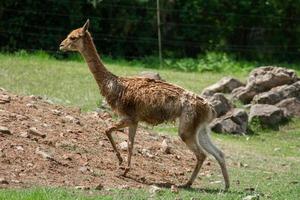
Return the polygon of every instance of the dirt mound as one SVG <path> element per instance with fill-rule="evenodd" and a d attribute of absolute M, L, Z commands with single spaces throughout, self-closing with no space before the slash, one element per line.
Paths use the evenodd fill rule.
<path fill-rule="evenodd" d="M 19 96 L 0 90 L 0 130 L 0 173 L 0 187 L 60 186 L 80 186 L 94 188 L 100 184 L 105 187 L 123 188 L 128 187 L 142 187 L 147 185 L 168 183 L 177 184 L 185 183 L 189 177 L 195 164 L 195 159 L 193 155 L 179 139 L 160 135 L 139 128 L 137 134 L 132 162 L 132 169 L 126 177 L 120 176 L 117 159 L 108 140 L 104 134 L 104 130 L 113 122 L 110 115 L 106 113 L 99 114 L 95 112 L 83 113 L 77 108 L 68 108 L 58 105 L 54 105 L 36 96 Z M 118 145 L 127 140 L 127 131 L 118 131 L 114 136 Z M 201 172 L 208 175 L 211 168 L 216 166 L 214 162 L 213 166 L 209 163 L 205 164 Z M 168 152 L 162 151 L 162 142 L 165 146 L 166 140 L 170 146 Z M 127 153 L 124 147 L 122 151 L 122 157 L 126 159 Z"/>

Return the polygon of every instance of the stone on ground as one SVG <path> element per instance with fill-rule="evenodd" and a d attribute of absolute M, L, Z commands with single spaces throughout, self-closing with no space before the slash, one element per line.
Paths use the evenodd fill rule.
<path fill-rule="evenodd" d="M 250 111 L 249 120 L 251 123 L 255 121 L 261 125 L 263 127 L 267 127 L 277 129 L 279 124 L 285 120 L 286 119 L 284 115 L 284 113 L 282 109 L 278 107 L 273 105 L 263 104 L 256 104 L 251 106 Z"/>
<path fill-rule="evenodd" d="M 243 135 L 247 133 L 248 123 L 248 114 L 242 109 L 234 108 L 234 109 L 230 111 L 225 115 L 221 117 L 216 119 L 210 124 L 211 128 L 214 132 L 221 133 L 225 133 L 238 134 Z"/>
<path fill-rule="evenodd" d="M 5 134 L 10 135 L 11 133 L 11 132 L 7 127 L 1 126 L 0 127 L 0 132 L 1 134 Z"/>
<path fill-rule="evenodd" d="M 158 80 L 163 80 L 160 75 L 159 73 L 155 72 L 148 71 L 144 71 L 140 73 L 139 76 L 140 77 L 148 78 Z"/>
<path fill-rule="evenodd" d="M 275 87 L 287 84 L 291 84 L 297 81 L 298 81 L 298 79 L 295 71 L 293 70 L 288 69 L 280 67 L 277 67 L 267 66 L 265 67 L 260 67 L 253 70 L 250 74 L 248 78 L 247 83 L 245 87 L 240 87 L 233 90 L 232 93 L 233 97 L 240 100 L 244 103 L 248 103 L 252 100 L 254 96 L 260 93 L 265 92 Z"/>
<path fill-rule="evenodd" d="M 300 100 L 297 98 L 294 97 L 292 98 L 285 99 L 280 102 L 277 104 L 276 105 L 284 111 L 284 115 L 287 117 L 300 117 Z"/>
<path fill-rule="evenodd" d="M 226 98 L 224 94 L 220 93 L 215 93 L 212 97 L 208 98 L 209 103 L 210 102 L 217 113 L 217 117 L 219 117 L 225 114 L 230 110 L 234 107 L 233 106 L 231 102 Z"/>
<path fill-rule="evenodd" d="M 233 91 L 234 89 L 245 85 L 246 84 L 244 84 L 238 80 L 234 78 L 230 77 L 225 77 L 221 79 L 221 80 L 214 84 L 204 89 L 202 93 L 203 96 L 211 96 L 216 93 L 229 93 Z"/>
<path fill-rule="evenodd" d="M 276 87 L 271 89 L 270 91 L 262 93 L 259 94 L 254 97 L 252 103 L 257 104 L 269 104 L 273 105 L 285 99 L 295 97 L 299 99 L 300 99 L 300 81 L 298 81 L 290 85 L 285 85 Z"/>

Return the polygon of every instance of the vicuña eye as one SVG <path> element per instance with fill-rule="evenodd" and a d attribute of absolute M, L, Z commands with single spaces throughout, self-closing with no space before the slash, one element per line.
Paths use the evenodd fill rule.
<path fill-rule="evenodd" d="M 70 40 L 75 40 L 77 38 L 75 37 L 70 37 Z"/>

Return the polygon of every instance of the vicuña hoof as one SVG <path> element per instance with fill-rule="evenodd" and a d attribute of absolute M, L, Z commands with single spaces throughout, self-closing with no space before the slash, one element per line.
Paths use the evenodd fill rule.
<path fill-rule="evenodd" d="M 228 186 L 226 185 L 224 189 L 224 192 L 228 192 L 229 188 L 229 184 Z"/>
<path fill-rule="evenodd" d="M 130 170 L 129 166 L 128 168 L 127 166 L 124 170 L 123 176 L 126 176 L 127 174 Z"/>
<path fill-rule="evenodd" d="M 118 174 L 117 172 L 118 176 L 126 177 L 127 174 L 130 170 L 130 168 L 122 166 L 119 166 L 118 170 Z"/>

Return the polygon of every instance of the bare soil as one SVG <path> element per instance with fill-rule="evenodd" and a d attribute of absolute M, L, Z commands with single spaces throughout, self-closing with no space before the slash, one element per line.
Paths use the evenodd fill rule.
<path fill-rule="evenodd" d="M 187 182 L 196 162 L 193 155 L 178 137 L 163 136 L 142 128 L 138 128 L 132 161 L 132 168 L 125 178 L 121 175 L 122 171 L 118 165 L 118 161 L 106 136 L 104 131 L 113 121 L 109 113 L 105 112 L 95 112 L 81 113 L 79 108 L 55 105 L 37 96 L 19 96 L 0 89 L 0 127 L 8 128 L 9 132 L 0 130 L 0 188 L 20 188 L 36 186 L 56 186 L 94 188 L 100 185 L 106 188 L 137 188 L 155 184 L 161 186 L 174 184 L 178 185 Z M 199 176 L 210 174 L 210 170 L 216 170 L 216 163 L 208 160 L 204 165 Z M 127 140 L 127 130 L 114 133 L 115 140 L 118 145 Z M 167 153 L 162 150 L 162 143 L 165 138 L 168 142 L 171 151 Z M 127 151 L 125 147 L 121 152 L 126 165 Z M 195 185 L 201 184 L 198 178 Z"/>

